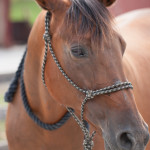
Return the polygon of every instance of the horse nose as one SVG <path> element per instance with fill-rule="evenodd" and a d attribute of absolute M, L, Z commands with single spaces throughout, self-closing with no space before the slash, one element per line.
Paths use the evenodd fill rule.
<path fill-rule="evenodd" d="M 140 140 L 136 138 L 138 136 L 133 136 L 135 135 L 128 131 L 125 132 L 121 132 L 123 133 L 118 134 L 117 139 L 117 144 L 119 148 L 119 149 L 124 150 L 133 150 L 136 145 L 139 141 Z M 142 145 L 146 146 L 149 140 L 149 135 L 148 131 L 144 133 L 143 132 L 143 137 L 145 137 L 144 140 L 141 139 L 144 139 L 142 138 L 139 139 L 143 140 L 141 141 L 140 142 L 144 141 L 143 142 L 144 144 Z"/>

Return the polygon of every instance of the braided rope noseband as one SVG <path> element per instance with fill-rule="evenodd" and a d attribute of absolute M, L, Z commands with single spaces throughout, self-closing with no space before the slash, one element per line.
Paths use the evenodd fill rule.
<path fill-rule="evenodd" d="M 83 119 L 84 111 L 84 107 L 88 100 L 92 99 L 96 96 L 104 94 L 107 94 L 118 91 L 125 89 L 132 88 L 133 90 L 133 87 L 131 83 L 129 82 L 121 82 L 117 84 L 103 88 L 104 89 L 94 90 L 88 90 L 80 88 L 80 87 L 71 80 L 62 68 L 59 62 L 56 57 L 52 48 L 51 41 L 51 37 L 49 33 L 50 22 L 50 18 L 51 16 L 50 12 L 47 12 L 45 19 L 45 32 L 43 37 L 45 41 L 45 51 L 42 68 L 42 80 L 45 86 L 46 86 L 44 74 L 45 67 L 47 56 L 48 48 L 49 46 L 49 50 L 57 66 L 62 74 L 68 81 L 68 82 L 78 90 L 84 94 L 85 94 L 85 98 L 82 103 L 81 108 L 81 120 L 77 117 L 72 109 L 67 107 L 68 112 L 72 115 L 76 122 L 78 123 L 82 130 L 84 134 L 84 143 L 83 141 L 84 150 L 92 150 L 93 146 L 93 138 L 96 132 L 94 131 L 90 136 L 89 130 L 86 128 L 84 118 Z"/>

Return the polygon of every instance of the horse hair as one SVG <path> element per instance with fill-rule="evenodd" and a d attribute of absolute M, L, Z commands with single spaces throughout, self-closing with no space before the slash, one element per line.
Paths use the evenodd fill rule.
<path fill-rule="evenodd" d="M 72 4 L 70 8 L 68 10 L 65 17 L 63 25 L 63 31 L 61 31 L 62 34 L 66 33 L 67 29 L 68 30 L 73 33 L 69 35 L 78 35 L 79 38 L 84 38 L 84 34 L 86 37 L 87 33 L 91 33 L 91 41 L 95 43 L 102 43 L 102 41 L 107 39 L 111 37 L 112 33 L 112 26 L 111 21 L 112 23 L 112 17 L 107 9 L 102 3 L 97 0 L 72 0 Z M 70 37 L 67 38 L 70 40 Z"/>

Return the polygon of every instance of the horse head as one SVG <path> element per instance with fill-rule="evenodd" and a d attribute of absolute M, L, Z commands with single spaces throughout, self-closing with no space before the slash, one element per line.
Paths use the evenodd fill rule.
<path fill-rule="evenodd" d="M 126 48 L 126 44 L 122 37 L 114 29 L 111 16 L 105 6 L 110 6 L 115 0 L 61 0 L 36 0 L 41 7 L 47 10 L 51 13 L 50 26 L 50 34 L 52 37 L 52 47 L 58 60 L 66 74 L 82 89 L 93 90 L 101 89 L 105 87 L 127 81 L 125 74 L 124 74 L 122 58 Z M 108 94 L 99 95 L 88 101 L 86 105 L 84 117 L 91 126 L 94 126 L 97 131 L 102 133 L 105 143 L 106 150 L 144 150 L 149 138 L 148 127 L 139 113 L 135 103 L 133 91 L 130 89 L 126 89 Z M 51 56 L 49 54 L 48 56 L 45 68 L 45 82 L 48 90 L 53 99 L 64 106 L 73 108 L 79 116 L 81 109 L 81 104 L 85 95 L 76 89 L 66 80 L 57 67 Z"/>

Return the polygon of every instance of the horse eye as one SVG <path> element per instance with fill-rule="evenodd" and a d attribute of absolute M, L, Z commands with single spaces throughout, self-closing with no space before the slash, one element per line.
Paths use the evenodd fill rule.
<path fill-rule="evenodd" d="M 71 54 L 76 57 L 78 58 L 87 57 L 88 55 L 88 51 L 84 49 L 81 47 L 72 47 L 71 50 Z"/>

